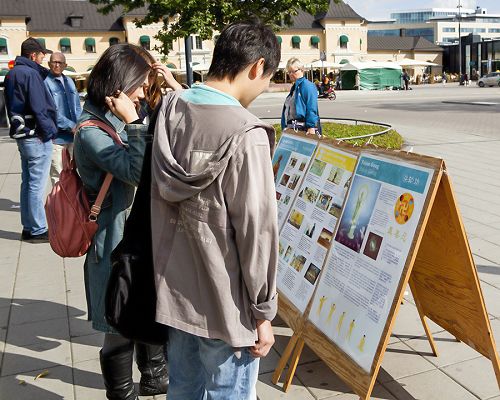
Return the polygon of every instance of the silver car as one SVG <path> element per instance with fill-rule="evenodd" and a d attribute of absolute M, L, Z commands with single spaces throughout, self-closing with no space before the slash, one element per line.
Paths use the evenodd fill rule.
<path fill-rule="evenodd" d="M 477 83 L 479 87 L 492 86 L 500 86 L 500 72 L 492 72 L 480 78 Z"/>

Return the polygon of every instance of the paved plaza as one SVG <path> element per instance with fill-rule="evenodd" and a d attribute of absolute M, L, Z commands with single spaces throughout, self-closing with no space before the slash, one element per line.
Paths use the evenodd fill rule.
<path fill-rule="evenodd" d="M 20 162 L 16 145 L 5 129 L 0 129 L 0 400 L 56 400 L 60 399 L 99 400 L 105 398 L 97 353 L 104 337 L 93 331 L 87 321 L 82 267 L 84 258 L 62 260 L 52 252 L 48 244 L 30 244 L 19 241 L 21 229 L 19 209 Z M 442 158 L 446 161 L 477 267 L 496 342 L 500 341 L 500 88 L 460 87 L 454 84 L 417 87 L 411 91 L 365 92 L 339 92 L 335 101 L 321 100 L 320 109 L 322 117 L 355 118 L 389 123 L 404 136 L 407 150 Z M 433 358 L 410 292 L 399 313 L 372 398 L 388 400 L 439 400 L 500 399 L 500 394 L 491 363 L 465 344 L 459 343 L 439 326 L 430 322 L 440 356 Z M 272 373 L 291 334 L 290 329 L 275 321 L 276 344 L 269 356 L 262 360 L 258 386 L 259 400 L 290 399 L 326 399 L 345 400 L 358 398 L 328 369 L 314 352 L 305 347 L 292 385 L 286 394 L 271 382 Z M 280 115 L 285 93 L 270 93 L 261 96 L 250 108 L 259 117 L 276 117 Z"/>

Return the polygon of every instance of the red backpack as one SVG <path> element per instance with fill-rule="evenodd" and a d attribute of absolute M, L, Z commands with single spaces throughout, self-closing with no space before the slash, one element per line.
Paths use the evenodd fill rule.
<path fill-rule="evenodd" d="M 71 158 L 68 148 L 63 150 L 63 169 L 60 174 L 59 180 L 53 187 L 46 200 L 45 207 L 48 229 L 49 242 L 54 252 L 62 257 L 79 257 L 87 253 L 98 227 L 97 218 L 101 210 L 101 206 L 113 178 L 112 173 L 107 173 L 94 205 L 91 206 L 86 194 L 80 177 L 77 172 L 75 160 Z M 96 126 L 108 133 L 113 139 L 117 145 L 124 146 L 119 136 L 110 126 L 98 120 L 87 120 L 78 125 L 77 130 L 86 126 Z"/>

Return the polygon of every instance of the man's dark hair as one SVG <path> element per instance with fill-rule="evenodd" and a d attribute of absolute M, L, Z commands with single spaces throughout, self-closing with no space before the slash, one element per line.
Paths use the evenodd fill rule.
<path fill-rule="evenodd" d="M 109 47 L 102 55 L 93 68 L 89 78 L 87 91 L 89 100 L 95 105 L 101 107 L 105 106 L 105 96 L 112 96 L 118 89 L 128 95 L 142 85 L 146 77 L 151 72 L 151 67 L 136 46 L 128 43 L 121 43 Z"/>
<path fill-rule="evenodd" d="M 247 22 L 239 22 L 231 24 L 224 28 L 216 42 L 211 65 L 207 75 L 208 79 L 222 80 L 228 78 L 231 82 L 242 71 L 250 65 L 256 62 L 261 58 L 265 59 L 264 70 L 264 75 L 267 76 L 273 74 L 277 68 L 280 60 L 281 50 L 276 36 L 271 28 L 258 21 L 251 21 Z"/>

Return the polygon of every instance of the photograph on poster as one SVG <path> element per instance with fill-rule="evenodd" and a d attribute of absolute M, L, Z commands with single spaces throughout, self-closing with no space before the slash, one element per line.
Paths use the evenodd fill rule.
<path fill-rule="evenodd" d="M 311 167 L 310 169 L 311 173 L 312 173 L 318 176 L 322 176 L 323 173 L 327 164 L 327 163 L 316 158 L 313 162 Z"/>
<path fill-rule="evenodd" d="M 294 168 L 297 163 L 297 158 L 293 157 L 291 157 L 290 160 L 290 167 L 293 168 Z"/>
<path fill-rule="evenodd" d="M 333 167 L 330 172 L 329 177 L 328 176 L 327 180 L 334 184 L 338 185 L 340 182 L 342 178 L 344 171 L 342 168 L 334 167 Z"/>
<path fill-rule="evenodd" d="M 302 190 L 300 198 L 301 197 L 306 201 L 310 203 L 315 203 L 317 200 L 319 194 L 319 190 L 315 188 L 309 187 L 305 187 L 303 191 Z"/>
<path fill-rule="evenodd" d="M 304 218 L 304 215 L 299 211 L 295 209 L 291 212 L 289 219 L 288 220 L 288 221 L 291 225 L 298 229 L 300 229 L 301 226 Z"/>
<path fill-rule="evenodd" d="M 295 174 L 291 179 L 288 185 L 288 188 L 292 190 L 296 190 L 295 189 L 299 181 L 301 175 Z"/>
<path fill-rule="evenodd" d="M 279 200 L 281 199 L 282 193 L 278 192 L 276 192 L 276 200 L 280 201 Z"/>
<path fill-rule="evenodd" d="M 290 195 L 286 195 L 283 199 L 282 202 L 284 205 L 288 205 L 290 201 L 291 198 Z"/>
<path fill-rule="evenodd" d="M 284 252 L 284 248 L 280 239 L 279 244 L 279 255 L 282 256 Z"/>
<path fill-rule="evenodd" d="M 280 185 L 286 186 L 290 178 L 291 177 L 287 174 L 283 174 L 281 181 L 280 180 Z"/>
<path fill-rule="evenodd" d="M 289 262 L 293 251 L 293 248 L 290 246 L 288 246 L 284 256 L 284 260 L 288 262 L 288 260 Z"/>
<path fill-rule="evenodd" d="M 314 222 L 309 224 L 307 230 L 306 228 L 305 234 L 307 237 L 312 238 L 313 235 L 316 227 L 316 223 Z"/>
<path fill-rule="evenodd" d="M 356 175 L 353 181 L 349 198 L 345 206 L 340 222 L 338 231 L 336 235 L 335 240 L 340 243 L 359 253 L 366 232 L 366 228 L 369 223 L 381 185 L 379 182 L 367 179 Z"/>
<path fill-rule="evenodd" d="M 330 214 L 336 218 L 339 218 L 341 213 L 342 205 L 340 204 L 336 204 L 334 201 L 328 211 Z"/>
<path fill-rule="evenodd" d="M 306 258 L 302 255 L 295 255 L 294 253 L 294 256 L 292 260 L 291 265 L 297 272 L 301 272 L 303 268 L 306 261 Z"/>
<path fill-rule="evenodd" d="M 403 193 L 398 199 L 395 206 L 394 213 L 395 218 L 397 223 L 401 225 L 406 224 L 411 217 L 413 213 L 414 207 L 414 200 L 413 196 L 409 193 Z"/>
<path fill-rule="evenodd" d="M 376 260 L 382 243 L 383 239 L 382 237 L 372 232 L 370 232 L 363 251 L 363 254 L 369 257 L 374 260 Z"/>
<path fill-rule="evenodd" d="M 320 270 L 317 266 L 312 263 L 311 263 L 308 268 L 304 277 L 310 284 L 314 285 L 319 275 L 320 271 Z"/>
<path fill-rule="evenodd" d="M 285 169 L 287 163 L 291 155 L 291 153 L 289 150 L 278 148 L 275 152 L 273 159 L 273 171 L 275 179 L 275 182 L 279 182 L 277 181 L 282 178 L 281 177 Z"/>
<path fill-rule="evenodd" d="M 325 211 L 328 209 L 332 200 L 332 196 L 328 194 L 324 193 L 322 193 L 319 197 L 316 206 L 322 210 Z"/>
<path fill-rule="evenodd" d="M 329 249 L 332 241 L 333 236 L 332 232 L 325 228 L 323 228 L 318 238 L 317 242 L 321 245 L 327 249 Z"/>
<path fill-rule="evenodd" d="M 303 160 L 300 165 L 299 167 L 299 171 L 302 171 L 300 172 L 304 171 L 306 165 L 306 161 Z"/>

